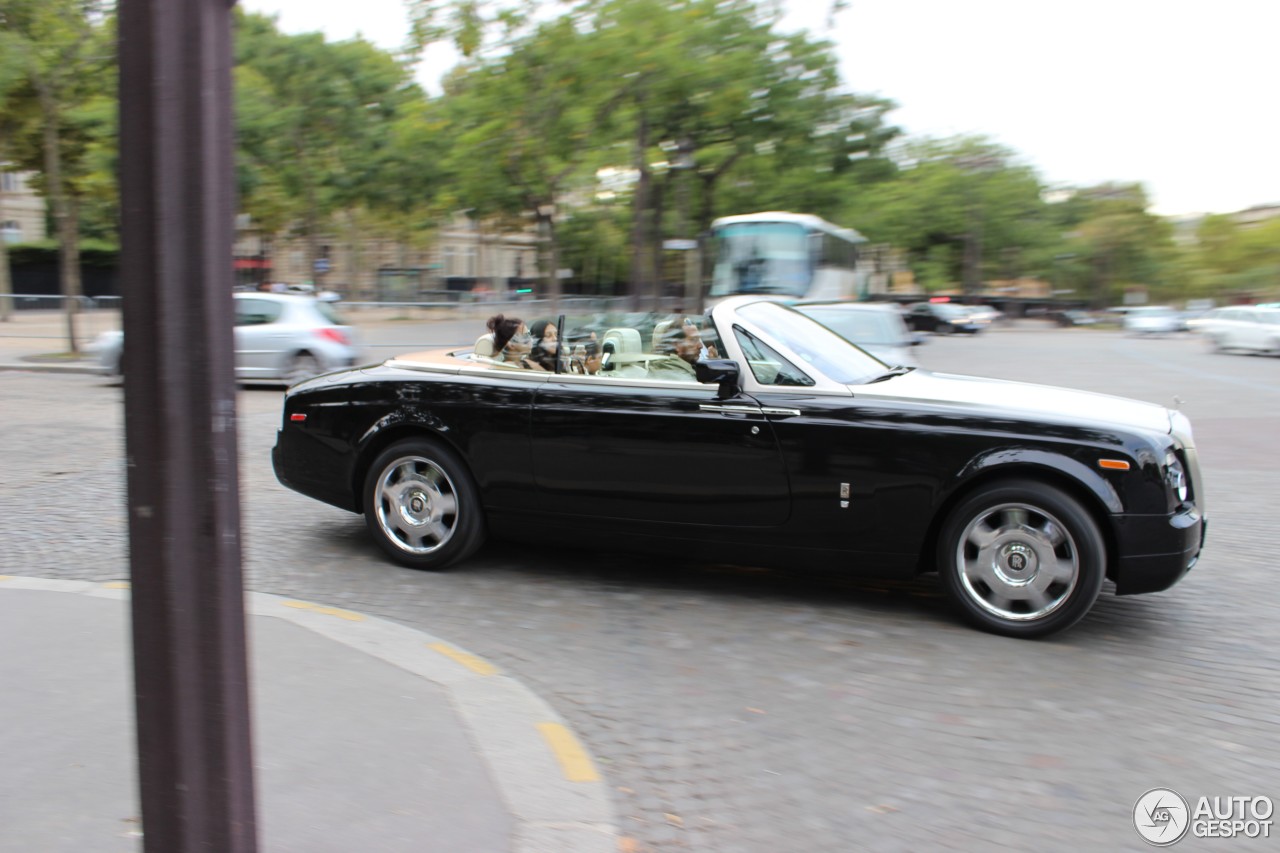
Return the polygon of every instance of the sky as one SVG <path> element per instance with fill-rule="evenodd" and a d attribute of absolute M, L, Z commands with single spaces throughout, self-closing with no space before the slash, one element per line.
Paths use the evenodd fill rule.
<path fill-rule="evenodd" d="M 828 0 L 789 0 L 781 30 L 804 30 L 833 42 L 846 88 L 859 93 L 882 95 L 899 104 L 889 120 L 912 136 L 984 135 L 1012 150 L 1052 185 L 1087 186 L 1109 181 L 1144 184 L 1157 214 L 1225 213 L 1280 201 L 1280 71 L 1274 58 L 1280 28 L 1280 0 L 932 0 L 851 0 L 828 28 Z M 245 10 L 275 14 L 283 32 L 321 32 L 333 41 L 360 35 L 383 48 L 399 48 L 408 29 L 404 0 L 240 0 Z M 417 74 L 429 91 L 439 92 L 438 79 L 458 58 L 448 49 L 432 47 Z"/>

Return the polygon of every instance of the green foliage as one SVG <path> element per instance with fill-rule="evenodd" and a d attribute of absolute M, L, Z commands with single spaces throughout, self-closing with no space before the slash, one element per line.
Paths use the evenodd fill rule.
<path fill-rule="evenodd" d="M 313 239 L 336 212 L 356 208 L 403 204 L 404 174 L 386 172 L 388 146 L 402 111 L 421 99 L 421 92 L 410 83 L 407 67 L 363 40 L 329 43 L 316 33 L 289 37 L 278 32 L 272 19 L 253 14 L 237 15 L 235 83 L 239 154 L 237 172 L 242 208 L 260 228 L 272 233 L 288 228 Z"/>
<path fill-rule="evenodd" d="M 8 248 L 9 259 L 15 267 L 29 265 L 53 265 L 59 261 L 59 246 L 55 239 L 12 244 Z M 119 247 L 116 243 L 86 238 L 80 245 L 80 259 L 82 266 L 112 269 L 118 267 L 119 255 Z"/>
<path fill-rule="evenodd" d="M 330 43 L 317 34 L 285 36 L 270 17 L 235 11 L 237 171 L 241 208 L 267 234 L 370 236 L 423 246 L 443 221 L 463 210 L 489 230 L 540 227 L 548 253 L 542 268 L 571 267 L 582 285 L 609 293 L 660 285 L 661 239 L 704 234 L 715 216 L 769 209 L 814 213 L 906 251 L 917 281 L 933 290 L 1030 275 L 1100 304 L 1117 302 L 1126 287 L 1144 286 L 1161 300 L 1230 289 L 1245 294 L 1280 287 L 1280 226 L 1212 217 L 1201 225 L 1196 246 L 1175 248 L 1169 224 L 1151 214 L 1142 187 L 1108 185 L 1070 190 L 1051 204 L 1041 177 L 1010 151 L 982 137 L 899 142 L 890 100 L 850 92 L 841 81 L 831 44 L 808 35 L 779 33 L 779 6 L 766 0 L 407 0 L 412 28 L 402 52 L 386 53 L 361 40 Z M 113 17 L 104 0 L 0 0 L 0 156 L 35 172 L 52 205 L 79 217 L 81 235 L 114 241 L 118 208 Z M 448 40 L 466 57 L 447 78 L 443 97 L 431 100 L 411 82 L 411 62 L 431 45 Z M 57 175 L 51 178 L 47 130 L 56 139 Z"/>

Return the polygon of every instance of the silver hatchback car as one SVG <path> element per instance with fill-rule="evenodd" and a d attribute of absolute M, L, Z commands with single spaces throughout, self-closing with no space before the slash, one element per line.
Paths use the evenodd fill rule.
<path fill-rule="evenodd" d="M 359 352 L 354 340 L 354 330 L 342 320 L 332 303 L 309 296 L 274 293 L 245 292 L 233 294 L 235 306 L 234 337 L 236 378 L 241 381 L 282 381 L 290 385 L 321 373 L 358 364 Z M 123 333 L 116 331 L 101 335 L 94 345 L 98 362 L 105 374 L 120 375 L 122 371 Z"/>

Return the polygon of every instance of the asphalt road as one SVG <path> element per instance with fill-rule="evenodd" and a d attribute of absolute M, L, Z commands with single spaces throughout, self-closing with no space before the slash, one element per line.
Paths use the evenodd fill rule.
<path fill-rule="evenodd" d="M 1185 580 L 1166 593 L 1117 599 L 1108 587 L 1091 614 L 1067 634 L 1041 642 L 983 635 L 953 619 L 931 580 L 905 587 L 712 565 L 690 566 L 606 552 L 580 552 L 557 540 L 488 546 L 465 565 L 438 575 L 398 568 L 382 559 L 358 518 L 292 493 L 275 482 L 268 460 L 281 403 L 279 389 L 247 388 L 238 396 L 247 587 L 366 612 L 443 636 L 505 668 L 553 705 L 585 740 L 611 787 L 625 844 L 634 851 L 1144 850 L 1131 816 L 1138 796 L 1155 787 L 1170 787 L 1186 797 L 1280 795 L 1280 603 L 1276 575 L 1280 416 L 1280 358 L 1218 355 L 1190 336 L 1137 340 L 1106 331 L 1028 327 L 930 341 L 918 351 L 924 367 L 1060 384 L 1172 404 L 1176 396 L 1194 424 L 1206 481 L 1210 539 L 1202 561 Z M 98 377 L 1 373 L 0 507 L 5 517 L 0 573 L 106 580 L 127 578 L 121 388 Z M 1272 840 L 1214 839 L 1182 842 L 1191 850 L 1275 849 Z M 405 327 L 395 333 L 416 344 L 432 332 Z M 387 340 L 388 331 L 369 330 L 365 344 Z"/>

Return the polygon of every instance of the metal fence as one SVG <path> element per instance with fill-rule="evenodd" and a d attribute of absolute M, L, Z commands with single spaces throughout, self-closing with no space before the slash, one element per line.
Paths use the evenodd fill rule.
<path fill-rule="evenodd" d="M 102 333 L 120 329 L 121 296 L 86 297 L 72 297 L 44 295 L 0 294 L 0 343 L 10 349 L 19 348 L 33 352 L 59 353 L 70 351 L 66 313 L 68 299 L 75 300 L 74 326 L 77 346 L 82 352 Z"/>
<path fill-rule="evenodd" d="M 337 308 L 352 325 L 400 319 L 424 322 L 475 321 L 481 325 L 486 317 L 499 313 L 518 316 L 530 322 L 539 317 L 549 317 L 553 312 L 551 300 L 530 298 L 506 299 L 492 297 L 484 299 L 392 302 L 337 302 Z M 0 348 L 12 353 L 31 354 L 56 354 L 70 351 L 65 310 L 69 297 L 48 295 L 0 294 Z M 74 324 L 77 348 L 87 355 L 96 339 L 104 333 L 121 329 L 122 298 L 117 296 L 91 297 L 74 297 L 77 307 Z M 582 297 L 570 296 L 559 299 L 554 313 L 577 315 L 627 311 L 627 298 Z M 678 309 L 678 301 L 672 301 L 671 310 Z"/>

